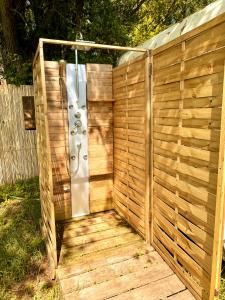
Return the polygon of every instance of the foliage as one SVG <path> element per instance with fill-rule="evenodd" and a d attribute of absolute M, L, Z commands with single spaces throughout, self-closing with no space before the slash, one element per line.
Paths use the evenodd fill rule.
<path fill-rule="evenodd" d="M 147 3 L 143 4 L 138 14 L 138 19 L 139 21 L 137 25 L 133 27 L 133 29 L 130 33 L 130 40 L 133 45 L 136 45 L 141 43 L 157 34 L 173 24 L 180 22 L 186 17 L 203 8 L 215 0 L 200 0 L 196 1 L 190 0 L 153 0 L 150 5 Z"/>
<path fill-rule="evenodd" d="M 10 60 L 10 64 L 11 65 L 6 68 L 5 69 L 4 76 L 10 84 L 11 83 L 12 83 L 16 85 L 25 84 L 32 84 L 33 80 L 32 75 L 32 65 L 30 61 L 28 60 L 23 61 L 25 60 L 24 59 L 21 55 L 17 54 L 10 54 L 9 53 L 8 58 Z"/>
<path fill-rule="evenodd" d="M 50 299 L 57 299 L 58 290 L 57 286 L 53 286 L 44 274 L 45 250 L 44 243 L 41 236 L 39 228 L 40 210 L 38 178 L 34 178 L 26 181 L 19 181 L 15 184 L 9 185 L 5 185 L 0 187 L 0 250 L 0 299 L 18 299 L 19 296 L 22 299 Z"/>
<path fill-rule="evenodd" d="M 66 1 L 58 0 L 17 0 L 0 0 L 0 50 L 2 53 L 5 76 L 9 83 L 22 84 L 32 83 L 32 72 L 31 67 L 33 58 L 39 37 L 74 40 L 82 36 L 84 40 L 94 41 L 98 43 L 125 45 L 130 45 L 134 46 L 156 34 L 160 31 L 209 4 L 213 0 L 97 0 L 93 1 L 85 0 L 70 0 Z M 80 53 L 79 58 L 81 62 L 97 62 L 102 63 L 106 62 L 115 64 L 120 53 L 113 51 L 103 50 L 93 50 L 87 53 Z M 69 49 L 51 46 L 51 49 L 46 46 L 46 59 L 60 59 L 61 56 L 70 61 L 74 61 L 74 53 Z M 12 26 L 3 26 L 7 23 Z"/>
<path fill-rule="evenodd" d="M 223 261 L 222 271 L 221 278 L 221 283 L 219 296 L 219 300 L 225 300 L 225 262 Z"/>
<path fill-rule="evenodd" d="M 219 298 L 220 300 L 224 300 L 225 298 L 225 280 L 223 277 L 221 280 L 221 285 Z"/>

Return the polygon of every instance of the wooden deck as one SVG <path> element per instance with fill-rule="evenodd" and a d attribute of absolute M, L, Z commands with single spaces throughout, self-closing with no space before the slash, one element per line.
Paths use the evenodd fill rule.
<path fill-rule="evenodd" d="M 162 259 L 154 249 L 146 245 L 142 238 L 136 233 L 113 211 L 95 214 L 82 218 L 77 219 L 60 225 L 59 234 L 59 238 L 61 241 L 61 246 L 58 250 L 59 256 L 59 266 L 57 272 L 63 295 L 65 300 L 84 299 L 92 300 L 103 299 L 128 300 L 137 299 L 156 300 L 160 299 L 179 300 L 193 300 L 193 297 L 178 278 Z"/>

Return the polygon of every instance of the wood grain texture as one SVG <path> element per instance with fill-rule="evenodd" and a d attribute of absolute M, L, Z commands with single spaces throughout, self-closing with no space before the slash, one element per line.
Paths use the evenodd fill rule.
<path fill-rule="evenodd" d="M 149 75 L 150 63 L 149 58 L 144 57 L 130 64 L 113 69 L 113 86 L 114 108 L 114 189 L 113 200 L 115 208 L 126 220 L 130 224 L 143 236 L 148 240 L 150 239 L 149 208 L 149 148 L 150 104 L 150 81 Z"/>
<path fill-rule="evenodd" d="M 88 101 L 113 101 L 112 92 L 112 65 L 94 64 L 88 64 L 86 65 L 87 73 L 87 95 Z"/>
<path fill-rule="evenodd" d="M 68 149 L 68 124 L 67 105 L 66 82 L 66 65 L 65 61 L 45 61 L 45 67 L 47 103 L 48 112 L 49 134 L 51 150 L 52 170 L 54 188 L 53 191 L 54 195 L 53 197 L 55 205 L 55 210 L 56 220 L 63 220 L 71 218 L 71 205 L 70 182 L 69 160 Z"/>
<path fill-rule="evenodd" d="M 112 208 L 113 171 L 113 114 L 112 91 L 112 65 L 96 64 L 86 64 L 87 76 L 87 89 L 88 111 L 88 138 L 89 160 L 90 190 L 90 198 L 89 200 L 91 213 L 108 210 Z"/>

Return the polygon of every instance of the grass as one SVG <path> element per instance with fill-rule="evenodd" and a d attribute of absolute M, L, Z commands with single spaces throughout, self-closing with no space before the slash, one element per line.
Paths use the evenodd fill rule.
<path fill-rule="evenodd" d="M 60 299 L 59 286 L 48 277 L 48 265 L 46 260 L 44 243 L 42 239 L 39 227 L 40 211 L 39 193 L 38 178 L 34 178 L 24 181 L 18 181 L 16 184 L 0 186 L 0 299 L 9 300 L 15 299 L 54 300 Z"/>

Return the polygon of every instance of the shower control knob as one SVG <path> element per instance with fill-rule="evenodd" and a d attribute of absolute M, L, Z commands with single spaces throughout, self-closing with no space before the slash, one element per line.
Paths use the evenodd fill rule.
<path fill-rule="evenodd" d="M 73 107 L 73 105 L 69 105 L 69 109 L 72 109 Z"/>
<path fill-rule="evenodd" d="M 85 160 L 87 160 L 88 156 L 86 155 L 84 155 L 83 158 Z"/>
<path fill-rule="evenodd" d="M 73 154 L 71 157 L 71 160 L 75 160 L 76 158 L 75 154 L 74 156 Z"/>
<path fill-rule="evenodd" d="M 77 127 L 81 127 L 82 126 L 82 122 L 79 120 L 78 120 L 73 124 Z"/>
<path fill-rule="evenodd" d="M 77 112 L 74 116 L 76 117 L 74 118 L 80 119 L 81 115 L 80 112 Z"/>

